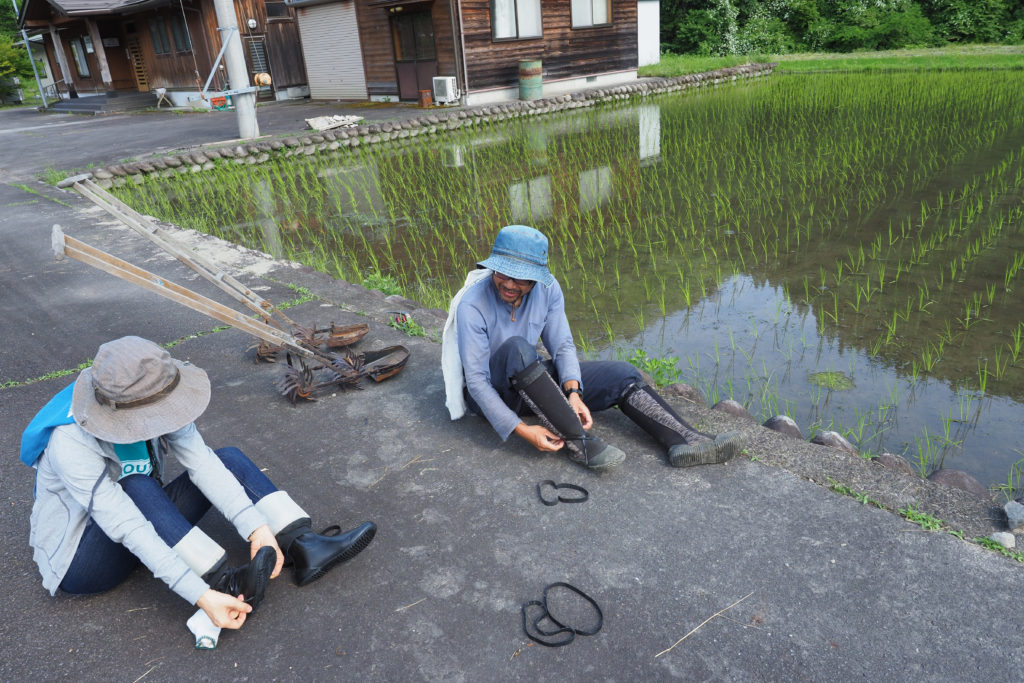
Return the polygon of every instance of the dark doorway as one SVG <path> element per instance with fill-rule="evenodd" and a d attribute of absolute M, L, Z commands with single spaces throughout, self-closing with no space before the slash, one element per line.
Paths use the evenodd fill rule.
<path fill-rule="evenodd" d="M 432 78 L 437 75 L 437 65 L 431 12 L 429 10 L 405 14 L 394 14 L 392 20 L 392 27 L 400 100 L 417 100 L 420 90 L 432 90 Z"/>

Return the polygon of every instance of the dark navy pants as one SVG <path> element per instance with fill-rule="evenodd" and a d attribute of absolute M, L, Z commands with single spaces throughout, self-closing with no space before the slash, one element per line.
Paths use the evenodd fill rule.
<path fill-rule="evenodd" d="M 591 412 L 603 410 L 614 406 L 629 386 L 642 380 L 639 371 L 629 363 L 621 361 L 580 361 L 584 403 Z M 539 359 L 536 347 L 521 337 L 510 337 L 491 356 L 489 367 L 491 383 L 508 407 L 520 415 L 530 413 L 511 382 L 511 378 Z M 543 360 L 543 364 L 558 384 L 563 384 L 552 360 Z M 467 404 L 477 414 L 483 413 L 466 391 Z"/>
<path fill-rule="evenodd" d="M 167 545 L 172 547 L 180 541 L 210 508 L 211 504 L 186 474 L 182 473 L 164 488 L 154 477 L 143 475 L 129 475 L 118 482 Z M 72 562 L 60 585 L 61 590 L 71 594 L 91 594 L 110 590 L 125 580 L 140 561 L 124 546 L 111 540 L 93 520 L 89 520 Z M 216 454 L 254 502 L 277 490 L 267 476 L 238 448 L 230 447 L 216 450 Z"/>

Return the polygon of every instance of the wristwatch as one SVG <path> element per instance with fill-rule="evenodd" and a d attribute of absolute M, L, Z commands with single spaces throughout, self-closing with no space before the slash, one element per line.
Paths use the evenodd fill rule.
<path fill-rule="evenodd" d="M 567 399 L 570 394 L 576 393 L 582 398 L 583 394 L 582 390 L 577 387 L 572 387 L 563 391 Z"/>

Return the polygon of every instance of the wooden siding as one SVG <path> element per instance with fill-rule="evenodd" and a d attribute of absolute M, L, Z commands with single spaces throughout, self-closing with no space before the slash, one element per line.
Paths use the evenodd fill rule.
<path fill-rule="evenodd" d="M 129 15 L 108 15 L 96 17 L 102 37 L 118 38 L 119 46 L 106 48 L 115 89 L 135 89 L 134 78 L 124 78 L 129 71 L 113 61 L 125 61 L 124 53 L 129 37 L 136 37 L 150 88 L 164 87 L 170 89 L 197 90 L 205 84 L 221 46 L 221 39 L 213 3 L 209 0 L 186 0 L 157 9 Z M 301 85 L 307 82 L 294 10 L 289 9 L 289 19 L 281 18 L 267 21 L 264 0 L 235 0 L 235 8 L 249 73 L 254 73 L 252 61 L 244 39 L 251 37 L 263 39 L 275 88 Z M 45 28 L 49 22 L 61 26 L 60 37 L 65 46 L 71 38 L 88 35 L 85 20 L 75 17 L 58 17 L 50 5 L 44 5 L 51 11 L 48 18 L 36 18 L 26 24 L 36 28 Z M 81 78 L 77 74 L 70 48 L 65 48 L 75 85 L 84 92 L 103 90 L 103 84 L 95 55 L 88 55 L 90 78 Z M 177 52 L 171 28 L 171 18 L 181 17 L 184 10 L 192 50 Z M 151 17 L 160 17 L 164 20 L 170 52 L 156 55 L 149 23 Z M 228 87 L 225 70 L 211 82 L 211 89 Z M 48 46 L 52 68 L 56 74 L 59 70 L 52 56 L 52 46 Z M 249 29 L 246 22 L 251 18 L 257 21 L 256 29 Z"/>
<path fill-rule="evenodd" d="M 391 13 L 389 8 L 380 6 L 375 0 L 355 0 L 359 27 L 359 36 L 362 47 L 364 71 L 369 95 L 398 95 L 399 91 L 391 23 Z M 456 76 L 455 43 L 453 39 L 450 7 L 447 0 L 403 5 L 403 11 L 408 12 L 427 10 L 431 11 L 438 75 Z"/>
<path fill-rule="evenodd" d="M 367 99 L 367 93 L 354 2 L 336 2 L 297 9 L 297 16 L 302 35 L 311 99 Z"/>
<path fill-rule="evenodd" d="M 539 38 L 520 40 L 492 40 L 489 0 L 463 0 L 462 5 L 469 90 L 473 91 L 493 87 L 514 85 L 518 83 L 518 64 L 520 60 L 541 59 L 543 64 L 543 79 L 547 81 L 637 68 L 638 58 L 637 23 L 637 0 L 612 0 L 612 21 L 610 25 L 571 29 L 571 0 L 543 0 L 541 4 L 543 36 Z"/>
<path fill-rule="evenodd" d="M 164 54 L 156 54 L 149 19 L 155 16 L 163 18 L 165 27 L 169 31 L 171 17 L 181 17 L 181 7 L 167 7 L 122 18 L 122 27 L 126 37 L 132 35 L 137 37 L 148 76 L 150 88 L 164 87 L 169 89 L 180 88 L 197 88 L 196 83 L 197 78 L 204 81 L 209 71 L 208 43 L 204 35 L 205 28 L 201 16 L 194 4 L 187 4 L 185 14 L 191 46 L 191 51 L 176 52 L 173 36 L 169 32 L 167 37 L 171 51 Z M 198 62 L 200 74 L 198 78 L 195 72 Z M 134 26 L 134 34 L 128 31 Z"/>

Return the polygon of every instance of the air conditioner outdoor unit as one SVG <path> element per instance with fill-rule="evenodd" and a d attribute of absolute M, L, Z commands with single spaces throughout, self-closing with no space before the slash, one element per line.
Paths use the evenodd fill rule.
<path fill-rule="evenodd" d="M 433 85 L 434 101 L 439 104 L 451 104 L 457 102 L 460 95 L 455 76 L 433 77 Z"/>

